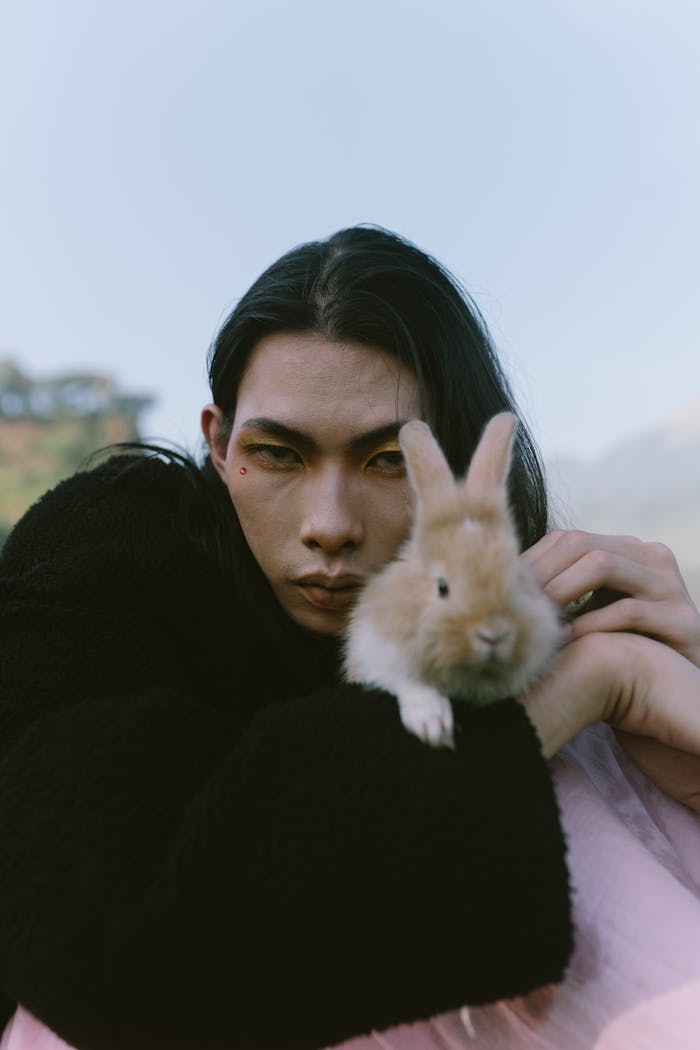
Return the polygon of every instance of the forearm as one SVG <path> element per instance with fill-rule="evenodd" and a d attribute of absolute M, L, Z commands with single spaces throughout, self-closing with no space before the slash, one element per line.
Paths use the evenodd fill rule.
<path fill-rule="evenodd" d="M 521 699 L 540 739 L 544 756 L 549 758 L 585 727 L 599 720 L 605 720 L 615 729 L 622 745 L 643 771 L 672 796 L 692 808 L 698 808 L 700 797 L 700 669 L 667 645 L 641 636 L 622 632 L 586 635 L 572 642 L 562 650 L 548 676 Z"/>
<path fill-rule="evenodd" d="M 639 639 L 637 661 L 646 682 L 646 705 L 648 712 L 645 725 L 637 733 L 616 728 L 616 735 L 622 747 L 644 773 L 669 795 L 693 810 L 700 812 L 700 669 L 666 645 L 647 639 Z"/>
<path fill-rule="evenodd" d="M 612 676 L 610 648 L 603 636 L 589 636 L 564 647 L 557 656 L 547 675 L 520 698 L 540 740 L 543 756 L 549 759 L 585 728 L 603 717 L 606 696 Z"/>
<path fill-rule="evenodd" d="M 133 1050 L 314 1049 L 383 1025 L 430 1015 L 453 1006 L 513 995 L 561 977 L 570 950 L 571 934 L 564 843 L 553 789 L 531 725 L 515 701 L 456 715 L 462 731 L 455 751 L 428 748 L 402 729 L 394 699 L 345 686 L 321 692 L 291 689 L 289 668 L 222 575 L 170 523 L 171 498 L 157 499 L 149 476 L 128 501 L 95 476 L 69 483 L 29 516 L 3 558 L 0 603 L 0 841 L 0 984 L 71 1043 L 109 1050 L 121 1044 Z M 51 509 L 71 514 L 57 537 Z"/>
<path fill-rule="evenodd" d="M 393 699 L 348 688 L 273 706 L 260 715 L 239 742 L 227 743 L 227 719 L 216 712 L 201 714 L 174 695 L 98 703 L 32 730 L 3 765 L 0 827 L 6 847 L 0 864 L 4 986 L 68 1039 L 107 1050 L 116 1043 L 140 1048 L 316 1048 L 362 1032 L 461 1005 L 516 994 L 561 977 L 570 949 L 568 885 L 556 803 L 533 733 L 514 703 L 460 713 L 457 752 L 429 749 L 402 730 Z"/>

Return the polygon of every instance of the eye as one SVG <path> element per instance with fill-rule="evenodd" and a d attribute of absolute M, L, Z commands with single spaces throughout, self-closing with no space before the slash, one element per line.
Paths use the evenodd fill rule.
<path fill-rule="evenodd" d="M 442 577 L 437 579 L 437 588 L 439 596 L 443 598 L 448 596 L 449 592 L 449 587 L 447 581 Z"/>
<path fill-rule="evenodd" d="M 302 463 L 301 456 L 291 448 L 285 446 L 270 444 L 257 444 L 250 447 L 250 451 L 256 454 L 259 459 L 266 465 L 281 467 L 292 467 Z"/>
<path fill-rule="evenodd" d="M 366 467 L 373 468 L 389 473 L 405 473 L 405 463 L 403 454 L 400 449 L 385 449 L 374 454 L 366 463 Z"/>

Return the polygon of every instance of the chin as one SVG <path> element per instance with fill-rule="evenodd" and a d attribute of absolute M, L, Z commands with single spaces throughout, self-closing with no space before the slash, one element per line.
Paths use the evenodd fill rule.
<path fill-rule="evenodd" d="M 344 632 L 349 618 L 347 614 L 332 613 L 307 609 L 301 610 L 297 608 L 285 610 L 294 623 L 306 630 L 316 634 L 330 637 L 339 636 Z"/>

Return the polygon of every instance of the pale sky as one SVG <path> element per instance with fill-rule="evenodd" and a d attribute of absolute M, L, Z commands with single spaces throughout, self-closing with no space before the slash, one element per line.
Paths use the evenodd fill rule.
<path fill-rule="evenodd" d="M 700 398 L 700 61 L 700 3 L 689 0 L 351 0 L 0 0 L 0 354 L 10 352 L 33 374 L 83 367 L 111 372 L 130 390 L 157 393 L 160 407 L 146 419 L 148 433 L 195 447 L 200 406 L 207 400 L 204 360 L 216 326 L 260 271 L 290 246 L 357 222 L 374 222 L 395 230 L 436 256 L 462 280 L 483 310 L 544 452 L 593 458 L 618 441 Z"/>

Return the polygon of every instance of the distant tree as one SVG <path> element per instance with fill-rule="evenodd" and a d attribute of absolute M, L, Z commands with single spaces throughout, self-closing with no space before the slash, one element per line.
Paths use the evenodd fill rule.
<path fill-rule="evenodd" d="M 0 418 L 11 419 L 23 418 L 48 420 L 66 416 L 87 416 L 112 414 L 126 415 L 137 427 L 141 416 L 153 403 L 154 399 L 148 395 L 128 394 L 120 391 L 112 377 L 103 373 L 73 372 L 39 380 L 30 379 L 10 356 L 0 358 Z"/>
<path fill-rule="evenodd" d="M 31 503 L 46 490 L 85 465 L 90 455 L 98 449 L 119 442 L 140 440 L 140 417 L 154 402 L 152 396 L 121 391 L 111 376 L 100 373 L 71 372 L 43 379 L 31 379 L 11 357 L 0 358 L 0 549 L 12 526 Z"/>
<path fill-rule="evenodd" d="M 108 412 L 113 409 L 115 393 L 113 380 L 108 376 L 96 374 L 66 374 L 45 382 L 54 405 L 54 412 L 81 415 L 89 415 Z"/>
<path fill-rule="evenodd" d="M 2 357 L 0 361 L 0 416 L 16 417 L 28 414 L 33 382 L 20 369 L 10 357 Z"/>

